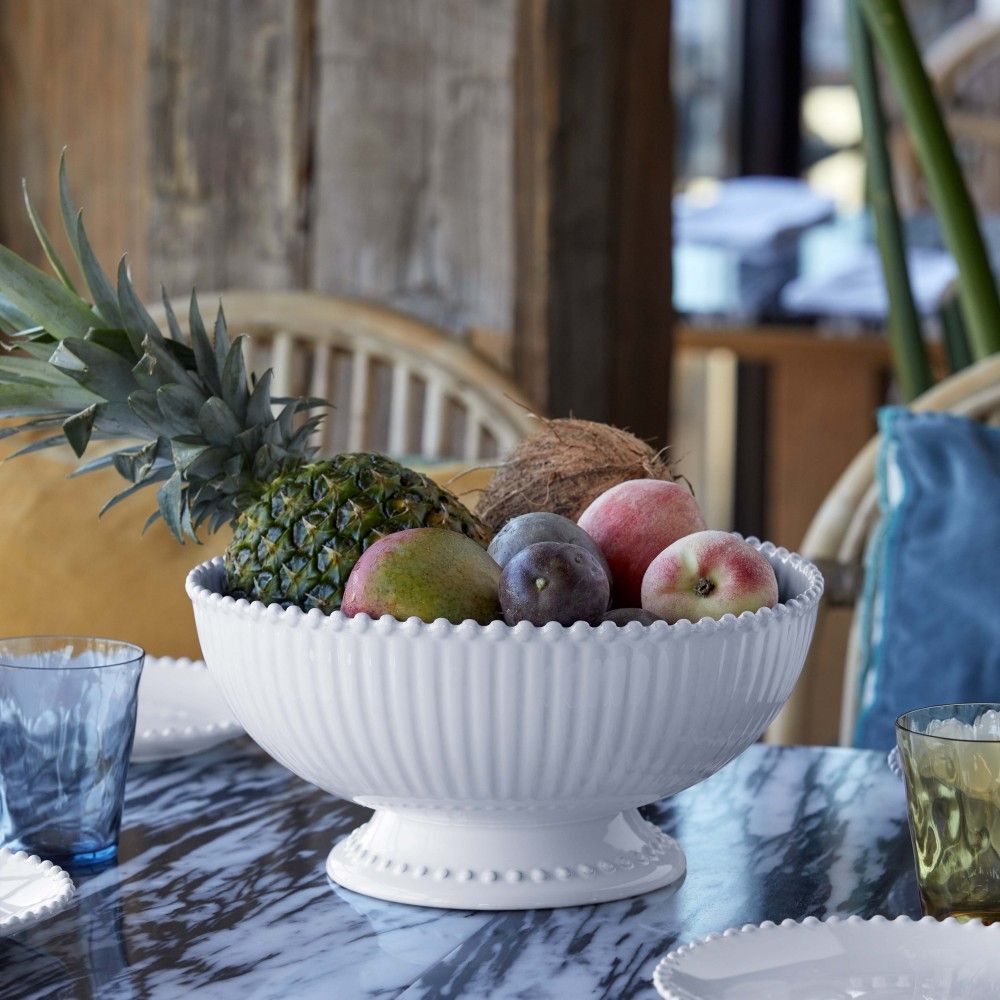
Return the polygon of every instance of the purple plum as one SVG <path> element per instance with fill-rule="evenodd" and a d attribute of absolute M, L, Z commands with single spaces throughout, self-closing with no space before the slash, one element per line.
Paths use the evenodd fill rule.
<path fill-rule="evenodd" d="M 539 626 L 553 621 L 569 626 L 578 621 L 597 623 L 609 605 L 610 585 L 604 568 L 595 556 L 585 548 L 571 543 L 549 541 L 529 545 L 510 559 L 501 574 L 499 591 L 501 607 L 506 621 L 512 625 L 525 620 Z"/>

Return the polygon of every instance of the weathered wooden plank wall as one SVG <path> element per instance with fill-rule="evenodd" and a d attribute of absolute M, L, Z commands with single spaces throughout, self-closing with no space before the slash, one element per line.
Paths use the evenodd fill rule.
<path fill-rule="evenodd" d="M 312 285 L 328 291 L 379 299 L 455 330 L 474 325 L 510 330 L 512 319 L 513 205 L 512 180 L 512 84 L 514 1 L 503 0 L 320 0 L 315 204 Z"/>
<path fill-rule="evenodd" d="M 275 289 L 303 287 L 308 284 L 309 199 L 312 115 L 313 0 L 149 0 L 148 76 L 150 141 L 149 270 L 176 294 L 196 285 L 203 289 L 248 288 Z"/>
<path fill-rule="evenodd" d="M 47 224 L 57 223 L 53 178 L 60 147 L 69 142 L 77 198 L 86 205 L 98 253 L 110 264 L 128 247 L 139 287 L 155 296 L 162 281 L 175 294 L 195 284 L 202 289 L 309 287 L 386 302 L 461 333 L 469 325 L 511 331 L 513 293 L 512 77 L 514 0 L 100 0 L 78 5 L 59 0 L 4 0 L 0 13 L 0 238 L 21 251 L 35 253 L 20 201 L 19 177 L 28 175 Z"/>
<path fill-rule="evenodd" d="M 127 0 L 89 0 L 85 3 L 68 3 L 63 0 L 4 0 L 0 5 L 0 240 L 41 263 L 42 257 L 25 215 L 21 192 L 21 177 L 28 179 L 32 199 L 54 237 L 61 237 L 55 176 L 61 148 L 67 146 L 76 200 L 85 201 L 88 233 L 98 255 L 111 265 L 126 248 L 138 270 L 145 269 L 148 201 L 147 170 L 149 143 L 146 82 L 148 5 Z"/>
<path fill-rule="evenodd" d="M 161 281 L 174 294 L 235 288 L 311 288 L 384 302 L 462 334 L 469 329 L 502 331 L 490 339 L 496 357 L 516 354 L 518 376 L 541 408 L 619 421 L 651 436 L 664 434 L 669 356 L 669 0 L 286 0 L 5 0 L 0 6 L 0 241 L 38 257 L 20 205 L 19 177 L 28 176 L 48 226 L 57 228 L 54 175 L 60 147 L 69 142 L 76 198 L 86 206 L 93 242 L 107 266 L 128 248 L 137 285 L 148 297 L 158 296 Z"/>

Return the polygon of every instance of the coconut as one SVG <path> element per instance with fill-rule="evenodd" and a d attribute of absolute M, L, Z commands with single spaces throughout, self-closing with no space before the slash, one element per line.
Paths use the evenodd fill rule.
<path fill-rule="evenodd" d="M 629 432 L 606 424 L 576 419 L 543 420 L 541 430 L 517 446 L 498 470 L 477 503 L 477 515 L 495 532 L 511 519 L 525 513 L 545 510 L 575 520 L 594 499 L 609 488 L 627 480 L 642 479 L 677 480 L 663 451 L 659 452 Z"/>

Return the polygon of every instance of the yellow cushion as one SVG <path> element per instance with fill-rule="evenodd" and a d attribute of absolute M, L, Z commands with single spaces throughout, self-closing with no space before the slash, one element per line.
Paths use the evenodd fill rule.
<path fill-rule="evenodd" d="M 200 657 L 191 606 L 184 589 L 184 577 L 195 564 L 223 553 L 230 531 L 204 537 L 205 545 L 179 545 L 160 520 L 143 536 L 140 529 L 155 506 L 155 486 L 123 502 L 99 519 L 96 514 L 106 500 L 128 485 L 111 469 L 72 479 L 65 478 L 76 464 L 66 449 L 56 449 L 0 464 L 0 570 L 4 583 L 0 595 L 0 635 L 59 634 L 99 635 L 135 642 L 154 655 Z M 477 472 L 472 478 L 450 483 L 450 488 L 462 494 L 490 476 Z M 446 485 L 459 470 L 454 466 L 431 467 L 425 471 Z M 10 440 L 0 442 L 0 457 L 17 449 Z"/>
<path fill-rule="evenodd" d="M 0 557 L 5 584 L 0 601 L 0 635 L 78 634 L 106 636 L 133 642 L 155 655 L 200 657 L 191 607 L 183 586 L 186 573 L 197 563 L 223 552 L 228 533 L 206 538 L 206 545 L 178 544 L 160 520 L 143 536 L 140 529 L 155 506 L 155 486 L 125 501 L 99 519 L 97 513 L 104 502 L 128 484 L 111 469 L 70 480 L 65 477 L 75 467 L 70 455 L 60 450 L 26 456 L 0 466 Z M 4 441 L 5 454 L 15 449 Z"/>

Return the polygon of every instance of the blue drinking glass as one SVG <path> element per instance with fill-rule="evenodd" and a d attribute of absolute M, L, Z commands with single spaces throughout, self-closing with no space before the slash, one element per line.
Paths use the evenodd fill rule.
<path fill-rule="evenodd" d="M 113 857 L 117 851 L 127 770 L 134 736 L 139 682 L 145 651 L 129 643 L 97 638 L 52 636 L 0 639 L 0 844 L 67 865 L 97 864 Z"/>

